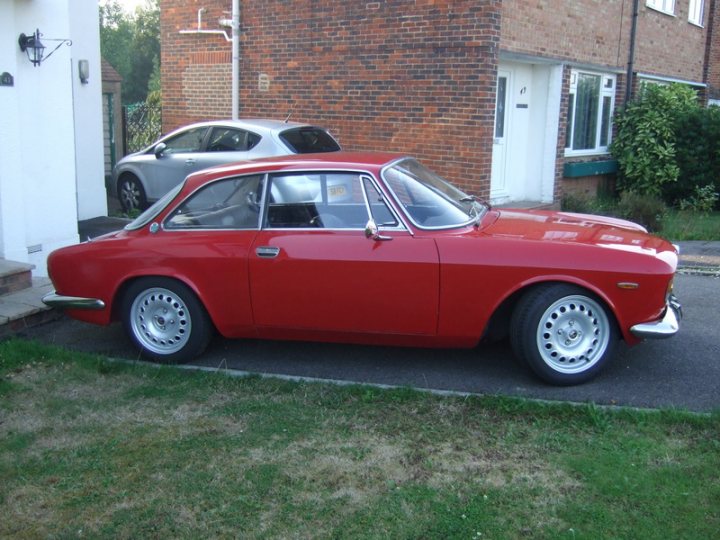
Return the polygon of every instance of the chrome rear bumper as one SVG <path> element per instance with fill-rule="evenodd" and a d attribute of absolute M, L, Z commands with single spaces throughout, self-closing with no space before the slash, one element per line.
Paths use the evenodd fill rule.
<path fill-rule="evenodd" d="M 679 331 L 679 322 L 682 318 L 682 308 L 675 295 L 670 295 L 667 302 L 665 313 L 662 319 L 654 322 L 643 323 L 635 325 L 630 329 L 633 334 L 638 337 L 644 339 L 661 339 L 674 336 Z"/>
<path fill-rule="evenodd" d="M 58 295 L 55 293 L 49 293 L 42 298 L 43 303 L 53 308 L 68 309 L 76 309 L 101 310 L 105 308 L 105 303 L 99 299 Z"/>

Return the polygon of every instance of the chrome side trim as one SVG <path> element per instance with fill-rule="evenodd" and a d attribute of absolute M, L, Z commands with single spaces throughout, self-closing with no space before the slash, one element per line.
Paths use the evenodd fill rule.
<path fill-rule="evenodd" d="M 50 307 L 62 309 L 76 309 L 101 310 L 105 308 L 105 304 L 102 300 L 90 298 L 59 295 L 56 293 L 49 293 L 42 298 L 43 303 Z"/>
<path fill-rule="evenodd" d="M 662 339 L 674 336 L 679 331 L 679 322 L 682 317 L 682 309 L 680 304 L 675 297 L 671 295 L 667 302 L 665 313 L 662 319 L 657 321 L 638 324 L 631 327 L 631 332 L 637 337 L 644 339 Z"/>

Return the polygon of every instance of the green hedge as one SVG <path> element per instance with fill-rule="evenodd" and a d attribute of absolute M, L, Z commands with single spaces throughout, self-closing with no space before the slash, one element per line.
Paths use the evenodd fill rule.
<path fill-rule="evenodd" d="M 705 108 L 700 105 L 695 91 L 683 84 L 661 85 L 650 84 L 643 87 L 639 97 L 620 109 L 615 117 L 616 135 L 610 149 L 619 164 L 618 187 L 621 191 L 631 191 L 643 195 L 660 196 L 668 205 L 690 207 L 706 210 L 717 204 L 717 193 L 720 189 L 720 107 Z"/>

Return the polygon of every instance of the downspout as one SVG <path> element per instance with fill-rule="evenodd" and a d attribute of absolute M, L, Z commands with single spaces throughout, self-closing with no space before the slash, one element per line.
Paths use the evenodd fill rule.
<path fill-rule="evenodd" d="M 634 65 L 635 46 L 637 30 L 637 23 L 639 12 L 639 0 L 633 0 L 633 12 L 632 17 L 630 39 L 628 60 L 626 78 L 625 98 L 623 103 L 627 104 L 630 100 L 632 96 Z"/>
<path fill-rule="evenodd" d="M 239 113 L 239 40 L 240 0 L 233 0 L 232 5 L 232 87 L 232 119 L 237 121 Z"/>

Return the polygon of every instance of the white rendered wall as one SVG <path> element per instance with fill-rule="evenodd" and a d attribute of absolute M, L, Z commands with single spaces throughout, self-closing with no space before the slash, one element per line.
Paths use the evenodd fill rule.
<path fill-rule="evenodd" d="M 107 197 L 104 178 L 104 161 L 102 107 L 102 90 L 98 6 L 97 2 L 85 0 L 70 0 L 69 13 L 70 33 L 73 37 L 72 54 L 72 80 L 74 105 L 78 219 L 82 220 L 107 215 Z M 78 64 L 81 59 L 88 60 L 90 77 L 87 83 L 82 83 L 79 78 Z"/>
<path fill-rule="evenodd" d="M 35 275 L 46 275 L 46 258 L 53 249 L 78 242 L 77 220 L 106 214 L 103 167 L 101 92 L 97 3 L 85 0 L 11 0 L 0 2 L 0 72 L 10 72 L 14 78 L 14 86 L 0 88 L 0 257 L 36 265 Z M 74 40 L 71 47 L 63 45 L 39 66 L 34 68 L 17 44 L 19 33 L 31 34 L 37 27 L 42 34 L 47 56 L 57 45 L 49 38 L 68 38 Z M 77 75 L 77 60 L 87 58 L 90 63 L 90 83 L 82 86 Z"/>

